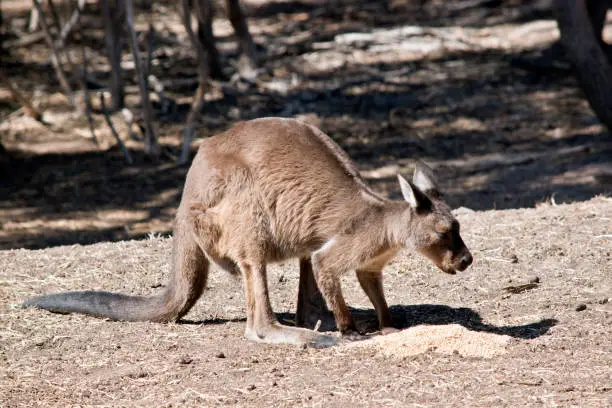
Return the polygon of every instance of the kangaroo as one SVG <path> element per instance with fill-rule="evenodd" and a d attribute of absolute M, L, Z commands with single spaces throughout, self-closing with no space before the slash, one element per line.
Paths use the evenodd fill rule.
<path fill-rule="evenodd" d="M 186 314 L 203 292 L 211 261 L 231 273 L 242 275 L 246 296 L 246 338 L 255 342 L 302 344 L 325 346 L 335 344 L 339 338 L 299 327 L 290 327 L 279 324 L 270 305 L 266 274 L 266 264 L 292 258 L 299 258 L 301 284 L 313 278 L 326 304 L 333 313 L 338 330 L 345 336 L 356 335 L 356 327 L 341 291 L 340 276 L 354 269 L 361 286 L 374 305 L 381 328 L 392 328 L 392 322 L 382 287 L 382 269 L 403 247 L 416 248 L 447 274 L 465 270 L 473 260 L 459 233 L 459 224 L 442 198 L 429 168 L 422 163 L 417 164 L 412 183 L 397 175 L 404 200 L 391 200 L 381 197 L 366 185 L 348 156 L 333 140 L 314 126 L 293 119 L 263 118 L 237 124 L 225 132 L 204 140 L 188 172 L 174 227 L 172 277 L 164 292 L 152 297 L 142 297 L 95 291 L 61 293 L 31 298 L 24 305 L 62 313 L 76 312 L 119 320 L 167 322 L 176 320 Z M 305 322 L 304 311 L 315 288 L 300 288 L 297 320 Z"/>

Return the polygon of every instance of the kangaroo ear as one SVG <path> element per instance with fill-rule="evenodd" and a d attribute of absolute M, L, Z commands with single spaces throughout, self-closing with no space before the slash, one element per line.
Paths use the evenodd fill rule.
<path fill-rule="evenodd" d="M 402 176 L 398 174 L 398 178 L 403 197 L 410 205 L 414 209 L 420 212 L 430 210 L 432 202 L 429 199 L 419 188 L 408 181 Z"/>
<path fill-rule="evenodd" d="M 412 208 L 418 208 L 418 202 L 414 191 L 410 183 L 402 176 L 398 174 L 398 178 L 402 194 L 405 200 L 409 203 Z"/>
<path fill-rule="evenodd" d="M 413 181 L 414 185 L 418 187 L 421 191 L 426 193 L 433 192 L 439 192 L 437 184 L 432 169 L 423 162 L 421 160 L 417 161 L 415 171 L 413 177 Z"/>

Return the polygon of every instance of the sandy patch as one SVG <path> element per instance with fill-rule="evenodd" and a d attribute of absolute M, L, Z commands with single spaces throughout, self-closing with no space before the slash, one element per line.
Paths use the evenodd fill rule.
<path fill-rule="evenodd" d="M 433 352 L 443 354 L 458 354 L 462 356 L 471 357 L 491 358 L 506 352 L 506 347 L 511 338 L 510 336 L 481 332 L 471 331 L 458 324 L 450 324 L 448 325 L 423 325 L 410 328 L 394 333 L 358 342 L 351 343 L 345 347 L 370 347 L 379 349 L 382 354 L 389 356 L 401 357 L 412 356 L 428 352 Z"/>

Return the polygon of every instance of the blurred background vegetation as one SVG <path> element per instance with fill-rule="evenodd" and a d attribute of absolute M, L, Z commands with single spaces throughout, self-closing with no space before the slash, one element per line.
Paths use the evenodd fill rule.
<path fill-rule="evenodd" d="M 432 164 L 452 204 L 472 209 L 513 208 L 586 199 L 610 192 L 612 184 L 612 142 L 608 129 L 612 124 L 612 22 L 607 1 L 439 0 L 303 0 L 185 1 L 106 0 L 0 0 L 0 248 L 31 248 L 133 238 L 170 233 L 185 174 L 198 142 L 240 121 L 265 116 L 296 117 L 317 125 L 339 143 L 357 163 L 367 181 L 390 197 L 399 197 L 394 174 L 411 170 L 417 158 Z"/>

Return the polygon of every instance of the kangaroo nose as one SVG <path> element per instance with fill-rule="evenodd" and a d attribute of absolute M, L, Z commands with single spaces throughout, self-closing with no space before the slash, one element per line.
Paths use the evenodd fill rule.
<path fill-rule="evenodd" d="M 470 253 L 466 253 L 468 254 L 464 255 L 460 262 L 460 270 L 464 270 L 472 263 L 473 259 L 471 254 Z"/>

